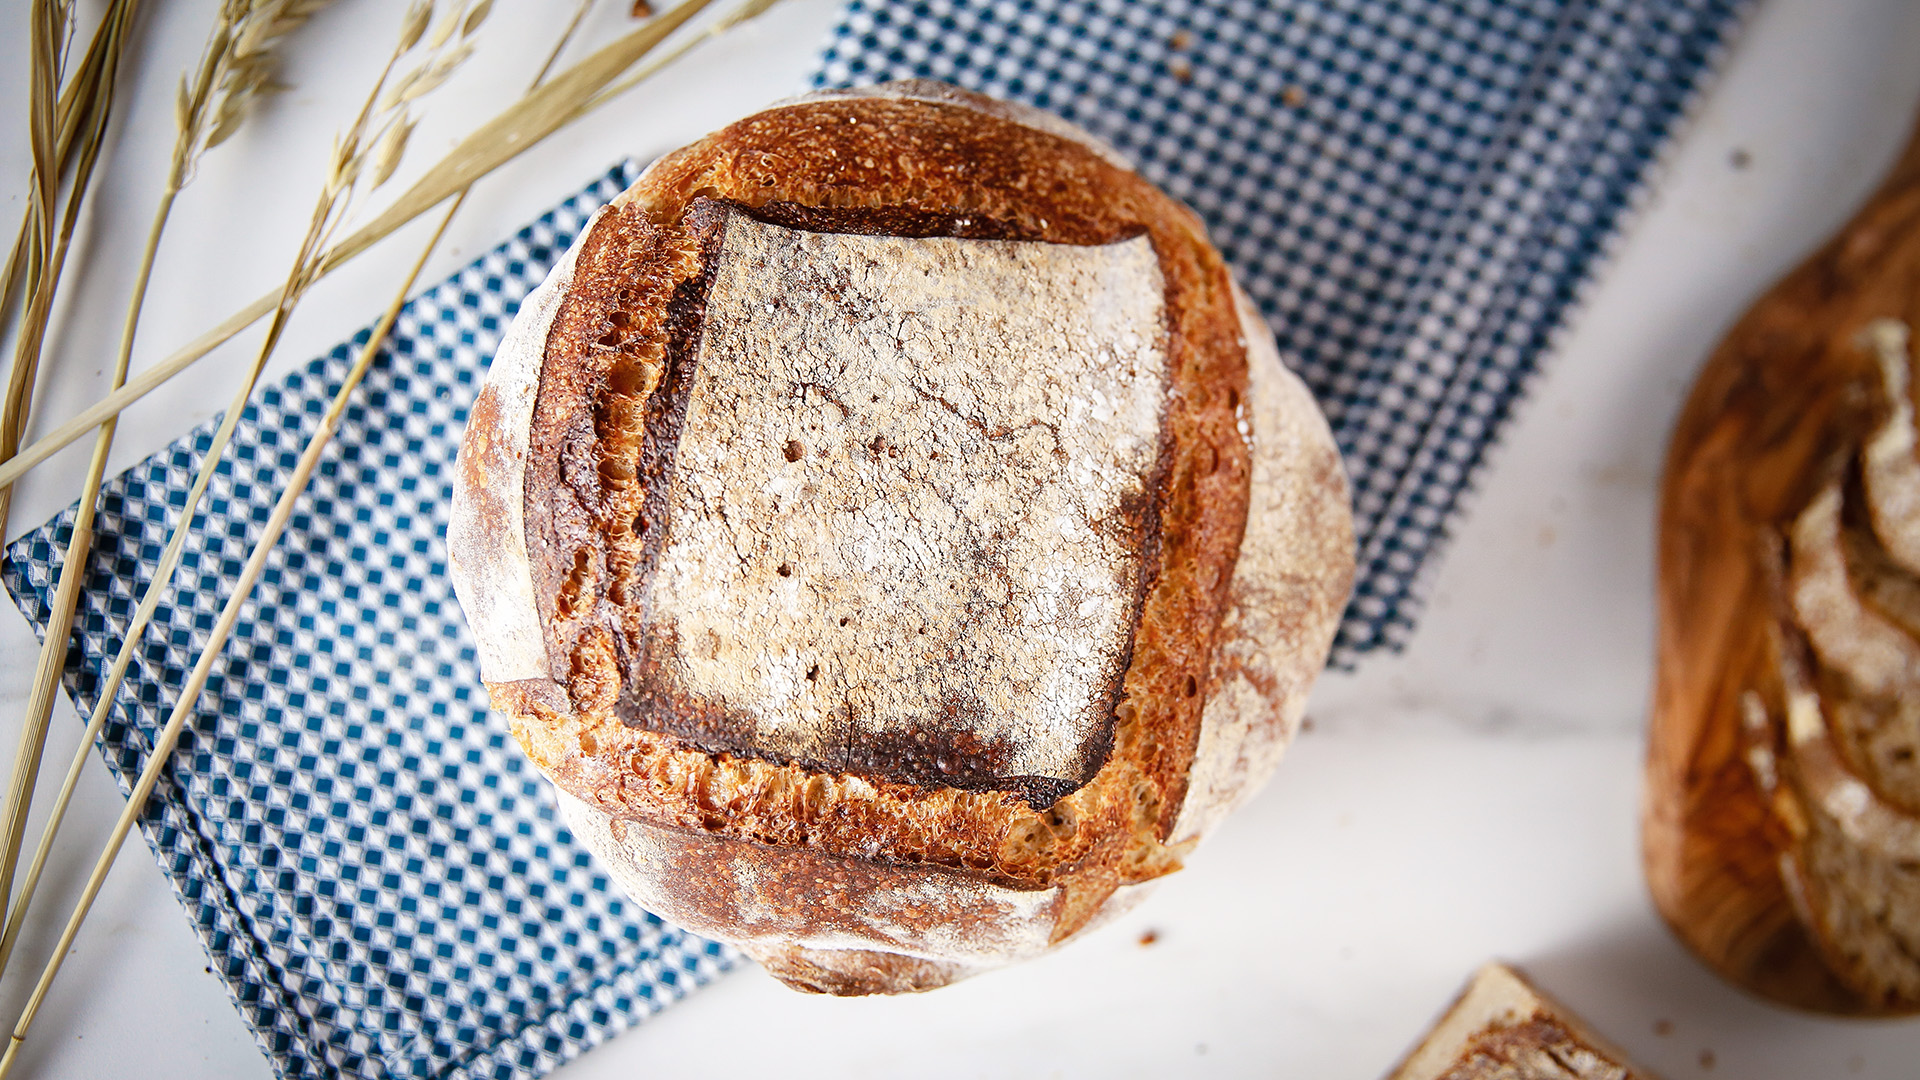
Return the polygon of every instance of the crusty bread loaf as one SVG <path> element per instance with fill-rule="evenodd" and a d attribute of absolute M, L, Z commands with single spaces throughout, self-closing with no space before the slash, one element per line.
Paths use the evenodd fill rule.
<path fill-rule="evenodd" d="M 1325 424 L 1191 214 L 1061 120 L 929 83 L 805 97 L 747 118 L 658 162 L 595 220 L 514 321 L 469 421 L 449 533 L 452 574 L 479 648 L 483 679 L 529 754 L 555 782 L 573 828 L 650 911 L 741 946 L 795 987 L 839 994 L 921 990 L 1043 950 L 1120 909 L 1273 768 L 1326 653 L 1353 569 L 1344 477 Z"/>
<path fill-rule="evenodd" d="M 1661 629 L 1644 832 L 1648 879 L 1663 914 L 1683 939 L 1721 972 L 1751 990 L 1798 1006 L 1845 1013 L 1920 1012 L 1920 493 L 1910 332 L 1920 308 L 1920 142 L 1915 142 L 1886 184 L 1844 231 L 1755 305 L 1711 358 L 1682 414 L 1669 452 L 1661 525 Z"/>
<path fill-rule="evenodd" d="M 1548 998 L 1519 972 L 1503 964 L 1489 963 L 1482 968 L 1426 1036 L 1387 1080 L 1653 1080 L 1652 1075 L 1627 1063 L 1625 1056 L 1590 1031 L 1577 1017 Z"/>

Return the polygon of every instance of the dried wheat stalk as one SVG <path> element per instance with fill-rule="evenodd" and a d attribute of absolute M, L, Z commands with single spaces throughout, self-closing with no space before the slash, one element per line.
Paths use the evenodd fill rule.
<path fill-rule="evenodd" d="M 186 171 L 200 152 L 224 142 L 236 130 L 253 102 L 266 94 L 287 88 L 277 80 L 278 57 L 273 48 L 284 37 L 298 28 L 333 0 L 226 0 L 203 59 L 203 70 L 212 76 L 205 88 L 195 85 L 201 99 L 190 99 L 184 77 L 181 84 L 181 130 L 192 130 L 184 169 L 176 156 L 175 186 L 185 182 Z M 211 109 L 203 95 L 212 92 Z"/>
<path fill-rule="evenodd" d="M 316 275 L 325 276 L 423 213 L 612 98 L 611 85 L 678 28 L 714 1 L 687 0 L 588 56 L 475 131 L 375 218 L 330 248 L 321 260 Z M 125 385 L 12 455 L 0 453 L 0 491 L 8 490 L 25 473 L 75 439 L 93 429 L 274 310 L 277 298 L 269 293 L 145 371 L 131 377 Z M 729 28 L 770 8 L 775 0 L 751 0 L 722 20 Z"/>
<path fill-rule="evenodd" d="M 16 286 L 29 274 L 37 277 L 50 255 L 47 224 L 60 179 L 70 164 L 75 140 L 59 143 L 57 133 L 74 131 L 73 126 L 58 122 L 66 116 L 59 109 L 70 101 L 65 94 L 55 97 L 63 82 L 65 55 L 64 41 L 72 25 L 67 3 L 35 1 L 29 16 L 29 138 L 33 164 L 28 206 L 0 290 L 0 303 L 4 304 L 7 323 L 11 322 Z M 28 293 L 37 291 L 37 281 L 27 285 Z"/>
<path fill-rule="evenodd" d="M 103 698 L 83 733 L 44 826 L 27 875 L 9 913 L 4 935 L 0 935 L 0 973 L 4 970 L 17 939 L 19 926 L 30 904 L 78 782 L 109 714 L 109 703 Z M 353 367 L 349 371 L 321 431 L 331 435 L 346 396 L 357 386 L 392 326 L 425 265 L 471 189 L 461 192 L 439 223 L 383 318 L 376 324 Z M 564 48 L 574 37 L 593 0 L 578 0 L 575 11 L 532 83 L 536 86 L 543 82 Z M 282 501 L 292 501 L 303 490 L 312 466 L 305 459 L 316 456 L 326 441 L 316 432 L 289 488 L 291 495 L 283 494 Z M 285 516 L 275 513 L 249 560 L 250 567 L 259 553 L 271 550 L 285 523 Z M 243 602 L 253 582 L 252 576 L 243 576 L 239 592 Z M 477 23 L 491 4 L 488 0 L 467 17 Z M 184 136 L 193 126 L 183 121 L 179 127 Z M 122 363 L 130 342 L 130 335 L 123 343 Z M 207 647 L 217 654 L 220 645 L 216 641 Z M 102 426 L 102 432 L 111 431 L 112 419 Z"/>
<path fill-rule="evenodd" d="M 117 0 L 106 12 L 69 87 L 71 107 L 64 125 L 53 88 L 57 84 L 60 46 L 69 14 L 46 2 L 35 6 L 32 31 L 31 128 L 35 176 L 29 211 L 33 242 L 25 262 L 28 300 L 4 407 L 0 412 L 0 447 L 12 450 L 25 423 L 49 314 L 75 224 L 100 151 L 137 0 Z M 0 898 L 9 895 L 45 740 L 46 724 L 27 722 L 22 729 L 4 806 L 0 808 Z M 60 205 L 60 147 L 63 126 L 69 128 L 77 156 L 64 204 Z M 64 657 L 65 630 L 57 638 L 58 649 L 44 650 L 40 665 L 50 685 Z M 53 688 L 35 689 L 29 713 L 43 702 L 50 709 Z M 4 533 L 11 491 L 0 492 L 0 534 Z"/>
<path fill-rule="evenodd" d="M 375 325 L 316 432 L 311 436 L 289 482 L 255 546 L 223 613 L 236 612 L 251 593 L 260 569 L 284 528 L 294 503 L 305 488 L 315 462 L 335 430 L 350 397 L 378 352 L 430 257 L 466 199 L 469 189 L 461 191 L 440 221 L 381 320 Z M 104 725 L 110 701 L 103 696 L 83 734 L 40 839 L 26 879 L 12 909 L 4 936 L 0 936 L 0 972 L 4 969 L 17 937 L 18 929 L 47 860 L 79 776 Z M 535 87 L 544 80 L 566 43 L 573 37 L 593 0 L 579 0 L 574 14 L 534 81 Z M 202 660 L 218 655 L 231 622 L 223 619 L 215 629 L 215 637 L 203 651 Z M 491 2 L 484 2 L 467 15 L 469 34 L 487 14 Z M 197 687 L 175 707 L 182 714 L 189 713 L 198 696 Z M 389 164 L 375 169 L 378 180 L 391 171 Z M 159 762 L 172 750 L 170 745 L 154 759 Z M 411 101 L 426 91 L 420 90 L 405 96 Z M 398 100 L 391 89 L 387 102 Z M 111 420 L 102 430 L 111 430 Z"/>
<path fill-rule="evenodd" d="M 0 339 L 4 337 L 11 324 L 19 297 L 18 287 L 21 283 L 35 236 L 38 222 L 37 205 L 30 199 L 29 206 L 23 217 L 10 257 L 0 278 Z M 66 120 L 73 113 L 78 87 L 71 86 L 63 90 L 55 104 L 56 130 L 55 147 L 56 175 L 64 175 L 73 164 L 77 138 L 77 128 Z"/>
<path fill-rule="evenodd" d="M 30 19 L 30 92 L 29 129 L 34 171 L 28 209 L 29 243 L 22 263 L 26 305 L 5 396 L 0 401 L 0 457 L 14 452 L 25 426 L 47 324 L 69 245 L 102 145 L 119 70 L 140 0 L 113 0 L 92 37 L 78 70 L 63 84 L 65 42 L 71 30 L 70 14 L 62 4 L 36 0 Z M 11 500 L 11 488 L 0 490 L 0 534 L 4 534 Z"/>
<path fill-rule="evenodd" d="M 133 649 L 171 579 L 195 513 L 255 384 L 279 339 L 295 304 L 316 279 L 315 272 L 335 233 L 352 209 L 367 173 L 392 171 L 385 157 L 400 153 L 405 139 L 391 134 L 410 125 L 409 95 L 390 101 L 384 96 L 399 63 L 419 45 L 434 11 L 430 0 L 415 0 L 404 16 L 399 39 L 354 120 L 334 142 L 327 175 L 309 225 L 279 297 L 261 347 L 216 432 L 170 536 L 154 577 L 147 587 L 114 665 L 122 676 Z M 147 769 L 142 775 L 96 866 L 14 1030 L 0 1065 L 0 1078 L 8 1074 L 33 1020 L 126 835 L 158 778 L 159 769 Z M 444 29 L 435 33 L 418 66 L 400 81 L 421 81 L 420 72 L 436 73 L 465 59 L 464 37 L 479 26 L 464 0 L 441 18 Z M 155 748 L 155 760 L 163 763 L 177 738 L 183 714 L 171 719 Z M 102 691 L 103 704 L 117 689 L 117 683 Z M 203 684 L 206 664 L 195 668 L 196 679 Z"/>
<path fill-rule="evenodd" d="M 248 42 L 250 53 L 270 50 L 274 40 L 291 31 L 331 0 L 225 0 L 218 22 L 234 29 L 234 34 Z M 55 105 L 57 173 L 64 175 L 73 163 L 79 124 L 99 83 L 90 66 L 97 58 L 91 48 L 78 77 L 67 81 Z M 30 212 L 23 221 L 4 270 L 0 272 L 0 338 L 4 336 L 14 314 L 20 280 L 25 268 L 33 225 Z M 239 82 L 221 93 L 232 105 L 216 114 L 235 124 L 252 97 L 282 88 L 272 77 L 274 66 L 270 54 L 254 60 L 249 70 L 258 70 L 260 78 L 242 94 Z M 226 87 L 226 80 L 219 80 L 215 87 Z M 249 33 L 244 23 L 252 23 L 255 28 Z"/>
<path fill-rule="evenodd" d="M 19 337 L 4 402 L 0 404 L 0 453 L 9 452 L 17 447 L 24 394 L 33 384 L 32 362 L 37 361 L 35 315 L 43 327 L 58 272 L 51 269 L 58 260 L 53 227 L 61 178 L 55 145 L 54 101 L 62 74 L 61 50 L 56 43 L 63 35 L 67 22 L 65 9 L 49 0 L 35 0 L 30 17 L 29 104 L 29 132 L 32 162 L 32 183 L 29 194 L 28 235 L 24 277 L 29 315 Z M 0 494 L 0 534 L 4 534 L 6 508 L 11 502 L 11 489 Z"/>
<path fill-rule="evenodd" d="M 276 85 L 267 76 L 275 67 L 271 46 L 330 0 L 225 0 L 217 14 L 191 80 L 182 75 L 175 108 L 176 134 L 169 172 L 148 233 L 125 318 L 112 379 L 113 389 L 123 385 L 157 250 L 175 200 L 203 151 L 227 138 L 243 118 L 252 99 Z M 8 897 L 35 784 L 93 536 L 93 519 L 117 423 L 111 420 L 99 427 L 72 531 L 64 554 L 25 715 L 21 755 L 15 759 L 4 828 L 0 828 L 0 897 Z M 11 903 L 0 939 L 0 973 L 4 971 L 18 937 L 21 916 L 30 903 L 43 870 L 47 847 L 62 821 L 70 794 L 71 775 L 43 832 L 39 850 Z"/>

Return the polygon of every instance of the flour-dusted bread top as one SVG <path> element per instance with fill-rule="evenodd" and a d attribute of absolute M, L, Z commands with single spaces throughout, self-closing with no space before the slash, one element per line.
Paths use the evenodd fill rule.
<path fill-rule="evenodd" d="M 1021 908 L 1051 943 L 1099 917 L 1111 896 L 1177 867 L 1184 846 L 1263 778 L 1292 729 L 1351 582 L 1351 534 L 1337 454 L 1311 399 L 1284 368 L 1194 217 L 1080 133 L 950 89 L 922 85 L 786 102 L 662 159 L 595 220 L 510 333 L 473 413 L 449 538 L 455 582 L 482 646 L 483 677 L 532 757 L 572 798 L 569 813 L 614 852 L 631 825 L 720 843 L 733 859 L 776 848 L 883 870 L 939 893 L 953 880 L 1053 897 Z M 688 925 L 720 901 L 688 897 Z"/>
<path fill-rule="evenodd" d="M 643 588 L 628 714 L 635 722 L 722 750 L 893 779 L 1065 793 L 1089 779 L 1104 761 L 1144 582 L 1152 490 L 1158 478 L 1167 382 L 1162 274 L 1145 236 L 1103 245 L 876 236 L 791 230 L 727 209 L 670 471 L 647 497 L 663 532 Z"/>

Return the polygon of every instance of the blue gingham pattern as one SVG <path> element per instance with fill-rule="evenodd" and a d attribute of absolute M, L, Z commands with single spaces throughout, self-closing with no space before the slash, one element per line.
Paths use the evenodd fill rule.
<path fill-rule="evenodd" d="M 817 82 L 828 86 L 928 75 L 1058 111 L 1115 144 L 1203 217 L 1329 413 L 1354 480 L 1363 568 L 1335 661 L 1401 642 L 1415 618 L 1415 583 L 1485 450 L 1516 401 L 1746 0 L 1297 0 L 1284 4 L 1062 0 L 1058 3 L 855 0 L 832 36 Z M 240 1009 L 283 1077 L 535 1077 L 678 998 L 736 962 L 731 951 L 670 929 L 624 900 L 558 822 L 547 790 L 487 708 L 470 641 L 444 578 L 445 510 L 457 434 L 505 322 L 593 211 L 632 179 L 623 166 L 409 305 L 363 386 L 221 659 L 142 827 Z M 365 335 L 256 396 L 210 489 L 173 590 L 130 669 L 101 748 L 124 789 L 138 769 L 301 448 Z M 107 486 L 65 683 L 87 710 L 214 428 L 211 421 Z M 43 626 L 71 509 L 9 549 L 3 580 L 34 624 Z"/>
<path fill-rule="evenodd" d="M 1348 667 L 1363 652 L 1402 646 L 1417 617 L 1422 580 L 1477 469 L 1638 194 L 1646 174 L 1750 2 L 1742 0 L 1055 0 L 853 0 L 833 32 L 815 84 L 841 86 L 925 76 L 1054 111 L 1114 145 L 1148 177 L 1197 211 L 1327 414 L 1351 475 L 1359 552 L 1355 594 L 1335 642 L 1334 664 Z"/>
<path fill-rule="evenodd" d="M 237 1005 L 282 1077 L 535 1077 L 658 1010 L 735 962 L 731 950 L 670 928 L 626 900 L 559 822 L 549 790 L 487 705 L 470 638 L 446 580 L 443 538 L 458 435 L 505 323 L 593 212 L 633 178 L 624 165 L 409 305 L 367 376 L 233 634 L 141 826 Z M 127 791 L 305 443 L 364 341 L 365 332 L 255 397 L 215 474 L 171 591 L 135 657 L 103 740 L 104 757 Z M 89 710 L 213 434 L 212 420 L 107 485 L 65 682 L 75 702 Z M 43 626 L 72 509 L 10 548 L 4 580 L 35 626 Z"/>

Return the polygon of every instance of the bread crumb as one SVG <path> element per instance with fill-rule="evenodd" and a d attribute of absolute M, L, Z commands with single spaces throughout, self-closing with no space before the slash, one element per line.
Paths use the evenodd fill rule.
<path fill-rule="evenodd" d="M 631 7 L 631 16 L 635 18 L 643 18 L 652 16 L 655 12 L 653 7 L 649 0 L 633 0 Z"/>
<path fill-rule="evenodd" d="M 1299 87 L 1290 85 L 1283 90 L 1281 97 L 1282 104 L 1288 107 L 1297 107 L 1304 104 L 1306 97 L 1304 91 Z"/>
<path fill-rule="evenodd" d="M 1156 929 L 1150 928 L 1143 931 L 1138 938 L 1138 944 L 1142 947 L 1149 947 L 1155 944 L 1159 939 L 1159 933 Z"/>
<path fill-rule="evenodd" d="M 1193 75 L 1192 66 L 1183 60 L 1175 60 L 1170 66 L 1170 70 L 1175 79 L 1184 84 L 1192 81 Z"/>
<path fill-rule="evenodd" d="M 1700 1052 L 1699 1059 L 1700 1068 L 1704 1071 L 1709 1071 L 1713 1070 L 1716 1064 L 1717 1060 L 1716 1056 L 1711 1049 L 1704 1049 Z"/>
<path fill-rule="evenodd" d="M 1178 51 L 1184 51 L 1192 45 L 1193 36 L 1189 30 L 1182 29 L 1175 32 L 1169 40 L 1169 48 Z"/>
<path fill-rule="evenodd" d="M 1674 1028 L 1673 1022 L 1665 1018 L 1654 1021 L 1653 1030 L 1656 1035 L 1662 1037 L 1667 1037 L 1672 1035 Z"/>

